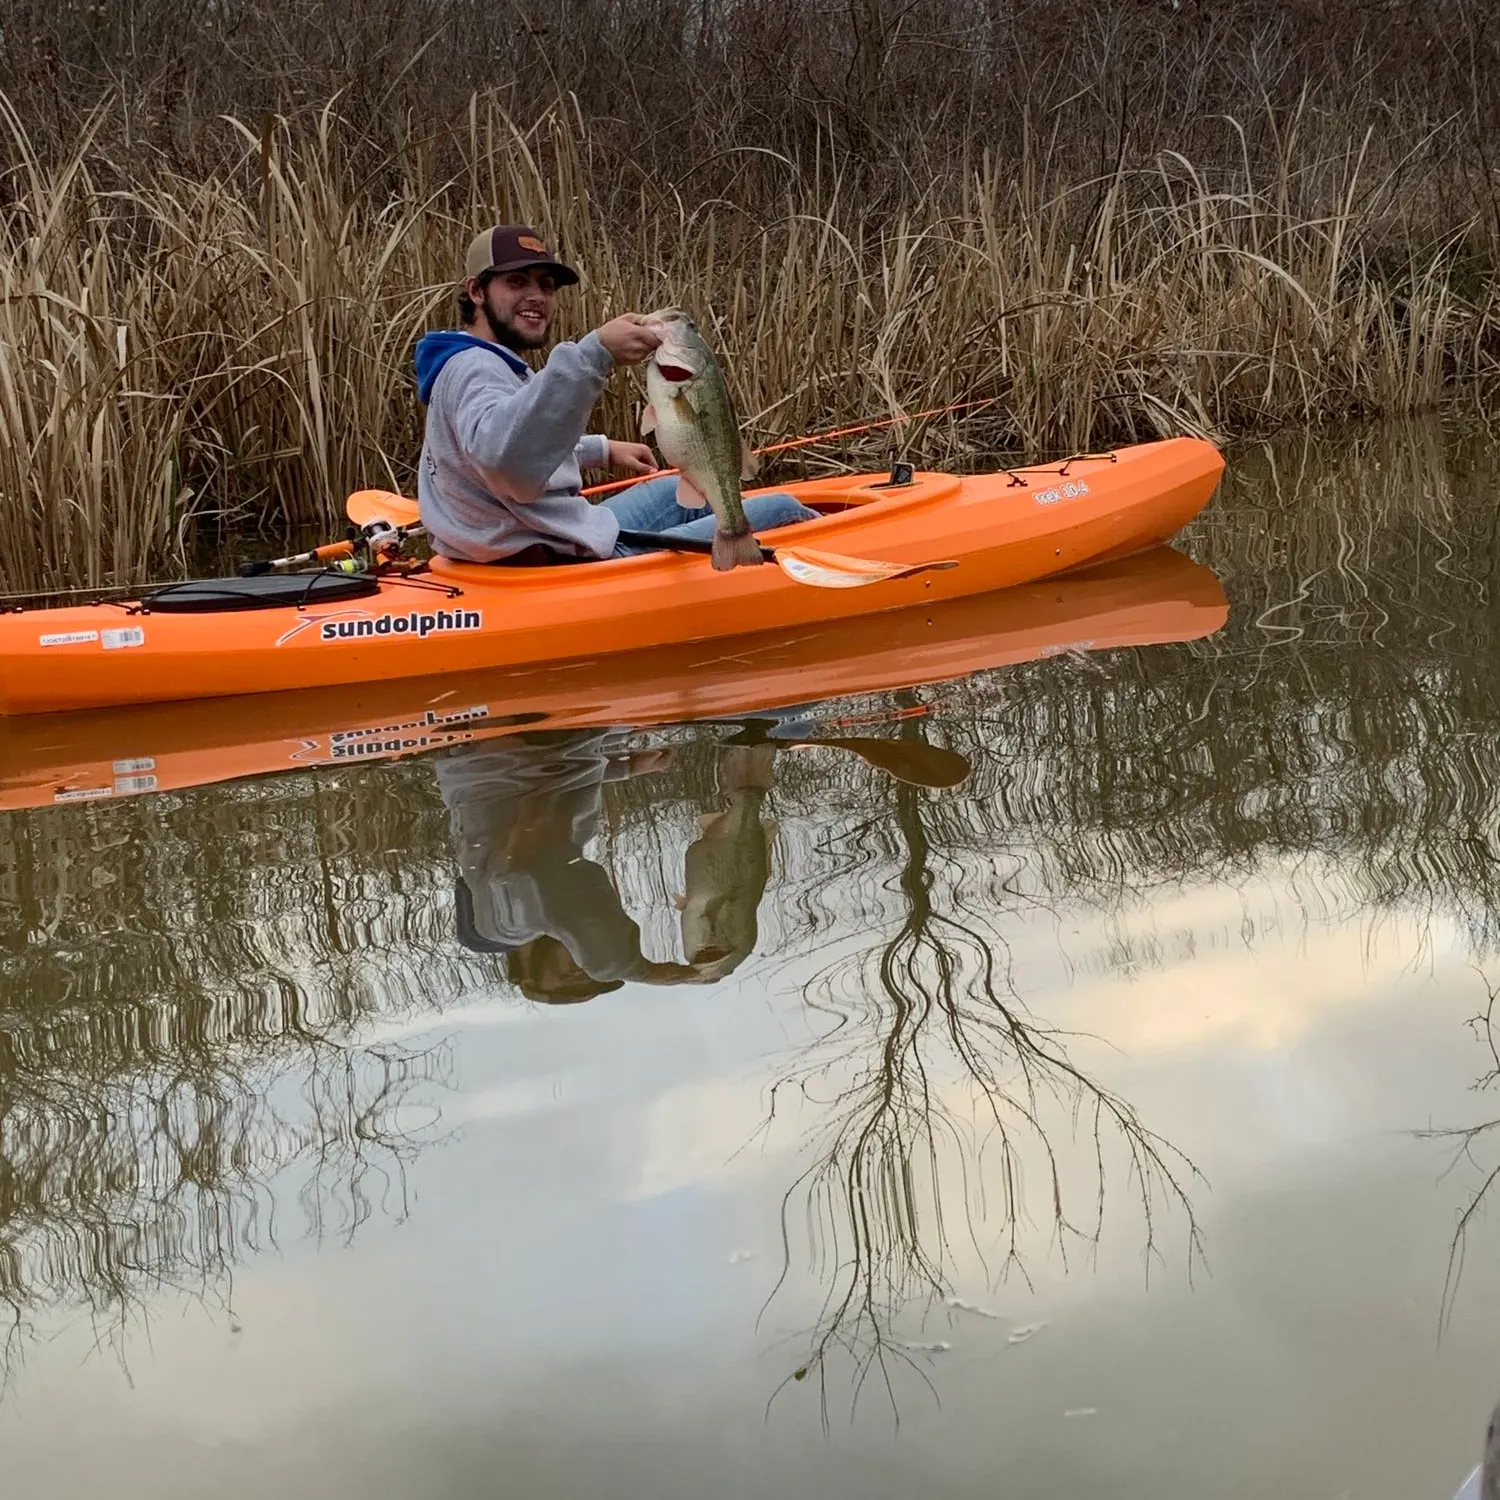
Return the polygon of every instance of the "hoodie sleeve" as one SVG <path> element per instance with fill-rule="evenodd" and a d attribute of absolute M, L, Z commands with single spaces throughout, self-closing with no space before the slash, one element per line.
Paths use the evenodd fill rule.
<path fill-rule="evenodd" d="M 607 467 L 609 460 L 609 446 L 610 440 L 606 434 L 587 434 L 579 440 L 575 450 L 575 456 L 581 469 L 598 468 Z"/>
<path fill-rule="evenodd" d="M 583 441 L 585 425 L 613 367 L 613 359 L 592 332 L 578 342 L 556 345 L 542 370 L 510 391 L 482 366 L 461 371 L 453 415 L 454 428 L 465 454 L 495 487 L 523 504 L 543 494 L 548 479 Z"/>

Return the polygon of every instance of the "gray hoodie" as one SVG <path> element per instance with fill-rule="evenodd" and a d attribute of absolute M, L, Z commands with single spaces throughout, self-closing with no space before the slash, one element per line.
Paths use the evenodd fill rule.
<path fill-rule="evenodd" d="M 557 344 L 540 372 L 533 373 L 517 355 L 467 334 L 427 334 L 417 349 L 419 389 L 428 406 L 418 485 L 421 516 L 436 550 L 454 559 L 493 563 L 540 542 L 564 556 L 599 559 L 611 556 L 620 530 L 613 514 L 581 497 L 581 468 L 607 464 L 608 437 L 584 434 L 586 422 L 613 368 L 612 357 L 592 332 L 578 342 Z"/>

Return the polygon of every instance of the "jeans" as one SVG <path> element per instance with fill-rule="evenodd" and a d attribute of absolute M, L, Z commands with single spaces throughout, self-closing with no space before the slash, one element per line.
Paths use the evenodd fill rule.
<path fill-rule="evenodd" d="M 600 502 L 615 515 L 622 530 L 660 533 L 670 536 L 710 541 L 719 523 L 709 507 L 686 509 L 676 503 L 677 475 L 667 475 L 644 480 Z M 804 506 L 788 493 L 770 493 L 745 498 L 744 509 L 752 531 L 758 532 L 816 517 L 819 513 Z M 635 544 L 617 543 L 612 556 L 623 557 L 643 554 L 656 549 Z"/>

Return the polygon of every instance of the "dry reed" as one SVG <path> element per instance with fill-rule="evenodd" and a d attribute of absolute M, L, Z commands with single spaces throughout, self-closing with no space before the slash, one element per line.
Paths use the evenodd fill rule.
<path fill-rule="evenodd" d="M 1059 174 L 1054 144 L 1028 134 L 1016 154 L 976 150 L 924 179 L 910 173 L 873 208 L 867 163 L 831 129 L 798 159 L 757 150 L 668 179 L 637 172 L 572 100 L 523 123 L 493 94 L 472 96 L 459 125 L 410 133 L 372 169 L 369 141 L 340 98 L 313 114 L 227 122 L 201 168 L 187 171 L 159 152 L 126 156 L 103 103 L 64 152 L 40 145 L 13 106 L 0 104 L 11 167 L 0 187 L 0 588 L 107 584 L 185 569 L 206 526 L 275 532 L 337 524 L 346 492 L 368 484 L 410 489 L 421 428 L 408 362 L 419 333 L 449 321 L 454 261 L 471 228 L 503 216 L 539 223 L 586 272 L 563 317 L 569 334 L 623 309 L 680 301 L 707 318 L 731 368 L 749 425 L 764 438 L 978 397 L 998 398 L 982 417 L 903 431 L 905 449 L 930 462 L 966 463 L 999 449 L 1054 452 L 1181 431 L 1221 434 L 1343 415 L 1413 411 L 1436 404 L 1452 384 L 1492 368 L 1494 282 L 1474 248 L 1485 241 L 1480 210 L 1446 220 L 1431 198 L 1433 135 L 1341 134 L 1306 103 L 1272 118 L 1274 151 L 1253 147 L 1266 122 L 1222 120 L 1213 169 L 1172 150 L 1116 159 L 1093 178 Z M 617 377 L 600 420 L 620 435 L 634 428 L 635 385 Z M 881 463 L 894 439 L 888 435 L 797 463 Z"/>

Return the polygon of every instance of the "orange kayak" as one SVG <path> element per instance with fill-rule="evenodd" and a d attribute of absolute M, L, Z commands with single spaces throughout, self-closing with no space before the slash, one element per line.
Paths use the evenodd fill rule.
<path fill-rule="evenodd" d="M 428 573 L 368 580 L 312 579 L 298 603 L 179 613 L 159 601 L 20 611 L 0 616 L 0 714 L 19 715 L 321 687 L 585 659 L 816 624 L 989 592 L 1132 553 L 1165 541 L 1204 507 L 1218 483 L 1224 461 L 1210 442 L 1180 438 L 981 476 L 918 473 L 901 487 L 876 474 L 817 480 L 785 487 L 821 516 L 763 536 L 765 542 L 901 564 L 952 560 L 952 568 L 851 588 L 808 587 L 773 565 L 715 574 L 706 558 L 667 553 L 553 568 L 483 567 L 436 559 Z M 415 503 L 392 496 L 357 495 L 350 500 L 351 517 L 415 522 Z M 360 597 L 337 597 L 345 584 L 370 590 Z M 312 582 L 332 586 L 325 596 L 312 593 Z M 234 603 L 232 580 L 223 600 Z"/>
<path fill-rule="evenodd" d="M 1068 575 L 987 595 L 828 624 L 747 636 L 726 649 L 720 642 L 695 643 L 555 667 L 496 669 L 307 691 L 64 714 L 36 715 L 0 721 L 0 809 L 52 806 L 189 787 L 249 776 L 403 756 L 532 728 L 649 727 L 703 719 L 744 718 L 787 706 L 959 679 L 979 670 L 1033 660 L 1065 650 L 1098 650 L 1202 638 L 1222 627 L 1229 609 L 1214 572 L 1165 547 Z M 832 732 L 857 726 L 857 715 Z"/>

